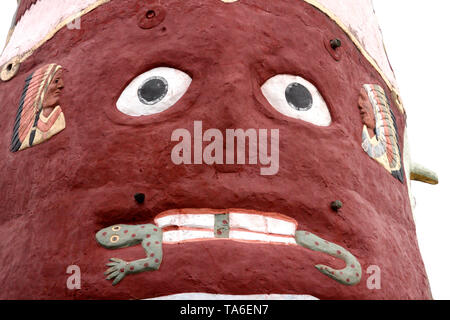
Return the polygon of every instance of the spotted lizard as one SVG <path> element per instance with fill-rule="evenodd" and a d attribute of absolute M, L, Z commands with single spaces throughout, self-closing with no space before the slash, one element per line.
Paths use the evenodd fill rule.
<path fill-rule="evenodd" d="M 159 269 L 162 259 L 162 229 L 152 224 L 134 225 L 122 225 L 120 224 L 105 228 L 97 232 L 96 239 L 99 244 L 108 249 L 115 249 L 133 246 L 140 243 L 146 252 L 146 258 L 129 262 L 116 258 L 110 258 L 110 262 L 105 265 L 109 267 L 105 273 L 107 280 L 113 280 L 113 285 L 118 284 L 126 275 L 138 273 L 145 271 L 154 271 Z"/>

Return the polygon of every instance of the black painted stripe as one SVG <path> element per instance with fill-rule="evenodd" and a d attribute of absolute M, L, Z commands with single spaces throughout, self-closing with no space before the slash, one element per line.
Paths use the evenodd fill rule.
<path fill-rule="evenodd" d="M 35 120 L 33 126 L 31 130 L 32 130 L 29 140 L 29 146 L 32 146 L 33 144 L 36 132 L 36 129 L 39 118 L 40 113 L 39 111 L 36 115 Z"/>
<path fill-rule="evenodd" d="M 13 152 L 17 152 L 20 148 L 22 144 L 18 136 L 20 126 L 20 122 L 22 114 L 25 98 L 27 94 L 30 83 L 33 77 L 34 73 L 32 73 L 27 77 L 25 81 L 25 85 L 23 90 L 19 104 L 19 105 L 13 128 L 13 132 L 11 142 L 11 146 L 10 150 Z"/>

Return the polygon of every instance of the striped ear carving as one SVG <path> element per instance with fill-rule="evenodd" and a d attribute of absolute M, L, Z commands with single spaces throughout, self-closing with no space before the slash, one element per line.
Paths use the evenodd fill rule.
<path fill-rule="evenodd" d="M 62 72 L 61 66 L 54 64 L 49 64 L 35 71 L 26 79 L 14 124 L 10 148 L 11 152 L 16 152 L 44 142 L 65 128 L 65 122 L 64 115 L 59 105 L 55 105 L 59 102 L 59 94 L 63 87 L 63 84 L 61 76 Z"/>
<path fill-rule="evenodd" d="M 389 101 L 382 87 L 378 85 L 366 84 L 361 90 L 358 105 L 363 123 L 362 146 L 366 153 L 372 158 L 378 162 L 397 179 L 403 183 L 404 179 L 404 171 L 402 163 L 402 157 L 399 144 L 398 130 L 395 117 L 391 110 Z"/>

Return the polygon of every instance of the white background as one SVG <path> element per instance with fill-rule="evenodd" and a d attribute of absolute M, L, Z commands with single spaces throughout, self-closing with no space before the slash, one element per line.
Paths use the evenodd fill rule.
<path fill-rule="evenodd" d="M 450 299 L 450 280 L 449 274 L 450 261 L 447 235 L 450 235 L 450 188 L 449 151 L 450 143 L 446 139 L 446 130 L 450 125 L 450 99 L 448 98 L 450 90 L 450 35 L 450 21 L 448 14 L 450 2 L 446 0 L 373 0 L 377 16 L 383 32 L 386 48 L 398 82 L 408 118 L 408 130 L 413 160 L 439 172 L 440 184 L 436 186 L 413 182 L 412 189 L 417 201 L 415 215 L 419 244 L 431 285 L 434 299 Z M 2 50 L 16 7 L 16 0 L 2 0 L 0 6 L 0 46 Z"/>

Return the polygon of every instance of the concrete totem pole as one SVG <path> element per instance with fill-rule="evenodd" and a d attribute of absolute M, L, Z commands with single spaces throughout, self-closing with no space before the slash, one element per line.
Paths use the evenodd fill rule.
<path fill-rule="evenodd" d="M 410 162 L 405 126 L 406 114 L 385 50 L 370 0 L 177 0 L 20 0 L 0 62 L 1 135 L 0 264 L 0 298 L 120 299 L 234 297 L 301 299 L 432 299 L 429 284 L 416 239 L 409 185 L 411 179 L 437 184 L 436 174 Z"/>

